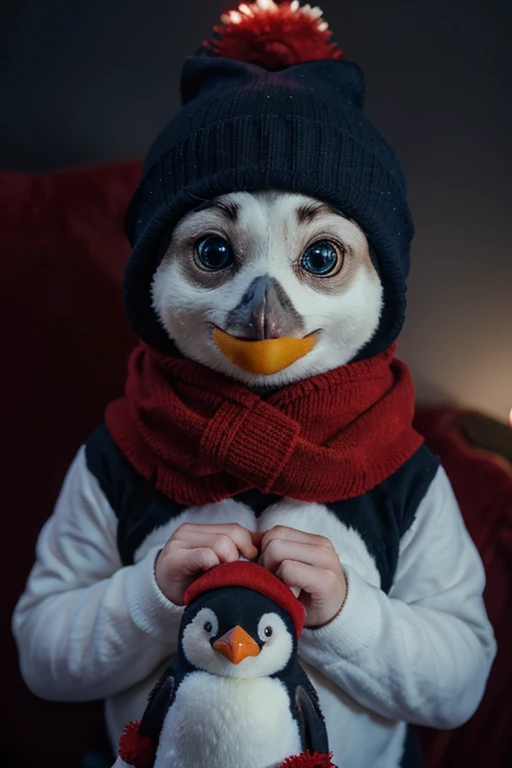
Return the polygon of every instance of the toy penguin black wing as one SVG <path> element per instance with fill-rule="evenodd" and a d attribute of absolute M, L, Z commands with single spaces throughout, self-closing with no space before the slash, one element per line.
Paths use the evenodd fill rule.
<path fill-rule="evenodd" d="M 308 749 L 312 753 L 316 750 L 326 753 L 329 752 L 327 732 L 323 715 L 320 708 L 317 694 L 305 672 L 301 669 L 302 674 L 299 674 L 297 684 L 295 688 L 294 703 L 297 710 L 301 739 L 303 745 L 303 749 Z"/>
<path fill-rule="evenodd" d="M 173 671 L 172 665 L 165 670 L 149 695 L 148 702 L 139 727 L 139 733 L 151 739 L 158 744 L 163 723 L 166 715 L 175 698 L 177 686 Z"/>

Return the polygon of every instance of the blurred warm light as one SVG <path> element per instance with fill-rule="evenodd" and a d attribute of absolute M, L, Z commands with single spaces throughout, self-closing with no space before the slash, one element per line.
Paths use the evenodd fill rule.
<path fill-rule="evenodd" d="M 512 428 L 512 410 L 511 408 L 509 415 L 509 424 Z"/>

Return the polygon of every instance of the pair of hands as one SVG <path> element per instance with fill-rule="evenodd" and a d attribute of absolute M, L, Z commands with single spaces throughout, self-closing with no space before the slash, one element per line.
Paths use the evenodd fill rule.
<path fill-rule="evenodd" d="M 341 564 L 332 544 L 327 538 L 284 526 L 277 526 L 264 533 L 253 533 L 239 524 L 199 525 L 187 523 L 180 526 L 173 534 L 159 554 L 155 569 L 155 578 L 160 589 L 169 600 L 178 605 L 182 605 L 184 594 L 189 585 L 203 572 L 221 563 L 236 561 L 242 556 L 250 560 L 259 558 L 259 562 L 291 588 L 300 590 L 299 598 L 306 611 L 306 627 L 318 627 L 328 623 L 339 613 L 347 594 L 347 583 Z"/>

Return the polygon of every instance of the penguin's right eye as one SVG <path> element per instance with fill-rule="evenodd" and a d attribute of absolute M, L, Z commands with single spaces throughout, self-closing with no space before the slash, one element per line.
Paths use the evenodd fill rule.
<path fill-rule="evenodd" d="M 196 261 L 200 267 L 209 271 L 217 271 L 225 269 L 233 265 L 235 260 L 232 248 L 229 242 L 220 236 L 214 235 L 209 235 L 198 242 L 195 247 L 195 251 Z"/>
<path fill-rule="evenodd" d="M 211 633 L 213 626 L 211 622 L 210 621 L 206 621 L 204 625 L 204 629 L 207 633 Z"/>

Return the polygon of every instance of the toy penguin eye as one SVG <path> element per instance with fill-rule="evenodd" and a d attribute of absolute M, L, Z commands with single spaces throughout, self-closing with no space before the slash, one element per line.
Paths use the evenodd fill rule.
<path fill-rule="evenodd" d="M 197 242 L 195 248 L 195 254 L 200 266 L 210 271 L 217 271 L 222 270 L 232 265 L 234 261 L 234 257 L 232 248 L 229 242 L 220 236 L 210 235 Z"/>
<path fill-rule="evenodd" d="M 200 627 L 203 632 L 211 638 L 211 637 L 215 636 L 218 631 L 218 619 L 214 612 L 208 608 L 202 608 L 194 618 L 193 622 L 198 628 Z"/>
<path fill-rule="evenodd" d="M 274 613 L 267 613 L 262 616 L 258 624 L 258 635 L 262 643 L 265 643 L 278 634 L 280 626 L 286 631 L 285 625 L 279 615 Z"/>
<path fill-rule="evenodd" d="M 312 244 L 303 252 L 300 262 L 301 267 L 307 272 L 315 276 L 322 277 L 332 276 L 340 271 L 343 264 L 343 251 L 340 246 L 326 240 L 322 240 Z"/>

